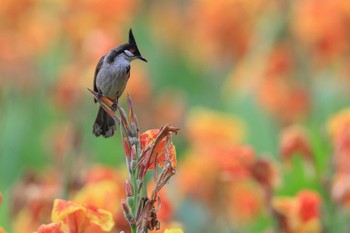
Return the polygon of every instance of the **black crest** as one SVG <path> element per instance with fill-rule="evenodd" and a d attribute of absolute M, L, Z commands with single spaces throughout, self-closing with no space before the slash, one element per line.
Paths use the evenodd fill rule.
<path fill-rule="evenodd" d="M 140 56 L 141 55 L 139 51 L 137 46 L 136 41 L 133 34 L 132 29 L 130 29 L 129 32 L 129 40 L 128 45 L 129 43 L 130 48 L 134 49 L 135 52 L 133 53 L 137 56 Z"/>
<path fill-rule="evenodd" d="M 130 50 L 137 58 L 147 62 L 147 60 L 143 57 L 142 56 L 138 49 L 134 36 L 132 32 L 132 29 L 130 29 L 129 32 L 129 39 L 128 43 L 123 44 L 111 50 L 107 56 L 107 61 L 108 63 L 112 63 L 117 56 L 122 53 L 123 53 L 124 50 Z"/>

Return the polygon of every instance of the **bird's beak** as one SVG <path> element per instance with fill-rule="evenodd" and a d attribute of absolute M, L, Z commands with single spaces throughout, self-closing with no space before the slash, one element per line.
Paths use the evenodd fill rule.
<path fill-rule="evenodd" d="M 137 57 L 139 58 L 139 59 L 145 62 L 148 62 L 146 58 L 145 58 L 141 55 Z"/>

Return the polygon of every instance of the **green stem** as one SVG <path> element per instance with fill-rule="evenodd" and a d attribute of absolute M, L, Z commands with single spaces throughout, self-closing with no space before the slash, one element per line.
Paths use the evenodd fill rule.
<path fill-rule="evenodd" d="M 131 208 L 132 213 L 135 218 L 136 218 L 136 215 L 137 209 L 139 205 L 140 200 L 140 196 L 138 188 L 137 180 L 138 178 L 139 168 L 131 168 L 131 181 L 133 189 L 134 196 L 133 197 L 133 204 Z M 141 146 L 139 142 L 137 142 L 135 143 L 136 149 L 136 161 L 138 161 L 140 157 L 141 153 Z M 137 230 L 136 223 L 130 225 L 132 233 L 137 233 Z M 134 220 L 137 221 L 137 219 Z"/>
<path fill-rule="evenodd" d="M 136 224 L 131 224 L 130 228 L 131 226 L 131 233 L 137 233 Z"/>
<path fill-rule="evenodd" d="M 133 171 L 132 172 L 132 181 L 131 181 L 132 183 L 134 194 L 133 200 L 132 213 L 134 217 L 136 215 L 137 207 L 139 203 L 139 196 L 137 184 L 137 176 L 139 168 L 138 170 L 138 168 Z"/>
<path fill-rule="evenodd" d="M 137 176 L 139 169 L 137 168 L 134 170 L 132 170 L 131 175 L 131 179 L 133 190 L 134 195 L 133 196 L 133 203 L 131 207 L 131 210 L 133 217 L 134 215 L 135 221 L 137 221 L 136 216 L 137 208 L 139 205 L 139 196 L 137 184 Z M 132 233 L 137 233 L 137 231 L 136 222 L 132 224 L 130 224 L 131 232 Z"/>

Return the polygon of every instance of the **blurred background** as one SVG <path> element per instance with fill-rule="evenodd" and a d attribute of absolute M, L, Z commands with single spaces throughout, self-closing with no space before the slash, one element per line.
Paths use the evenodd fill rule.
<path fill-rule="evenodd" d="M 115 215 L 116 231 L 127 230 L 120 206 L 120 199 L 125 197 L 123 181 L 127 176 L 121 139 L 118 131 L 112 139 L 96 138 L 92 133 L 92 126 L 98 108 L 87 88 L 92 88 L 94 71 L 99 58 L 112 48 L 128 40 L 128 28 L 132 28 L 141 53 L 149 62 L 133 61 L 127 91 L 134 102 L 141 132 L 168 124 L 182 128 L 173 139 L 177 150 L 177 174 L 162 195 L 162 208 L 158 214 L 162 227 L 179 225 L 187 232 L 285 232 L 290 233 L 349 232 L 350 161 L 350 82 L 350 2 L 346 0 L 302 0 L 288 1 L 266 0 L 191 0 L 187 1 L 89 0 L 1 0 L 0 5 L 0 189 L 3 199 L 0 209 L 0 224 L 7 232 L 22 233 L 35 231 L 41 223 L 49 223 L 52 200 L 58 197 L 79 200 L 92 199 L 102 207 L 107 204 L 100 200 L 112 194 L 107 206 Z M 99 182 L 105 178 L 120 183 L 107 194 L 97 194 Z M 126 108 L 126 94 L 119 103 Z M 90 198 L 87 192 L 100 197 Z"/>

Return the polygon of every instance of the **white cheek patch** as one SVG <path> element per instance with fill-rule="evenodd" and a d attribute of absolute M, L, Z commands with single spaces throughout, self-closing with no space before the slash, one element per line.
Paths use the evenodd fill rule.
<path fill-rule="evenodd" d="M 132 57 L 135 55 L 128 50 L 124 50 L 124 52 L 127 56 Z"/>

